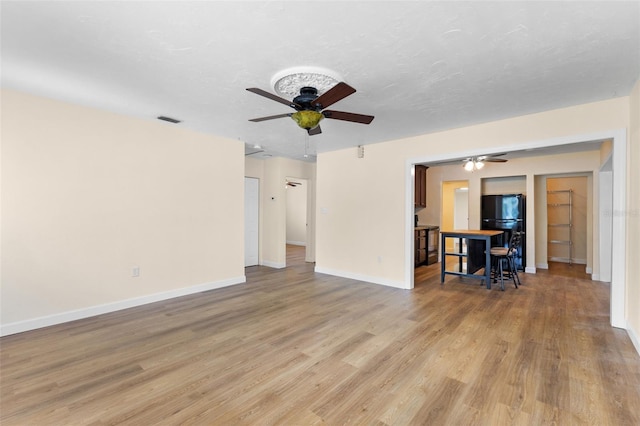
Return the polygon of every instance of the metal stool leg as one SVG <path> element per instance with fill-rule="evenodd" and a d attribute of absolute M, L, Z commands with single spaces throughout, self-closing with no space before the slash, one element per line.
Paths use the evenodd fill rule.
<path fill-rule="evenodd" d="M 519 276 L 517 269 L 517 267 L 515 263 L 515 259 L 513 258 L 512 257 L 512 262 L 513 270 L 515 278 L 515 281 L 517 281 L 516 286 L 517 289 L 520 284 L 521 284 Z"/>
<path fill-rule="evenodd" d="M 519 283 L 519 279 L 515 265 L 515 261 L 513 257 L 509 256 L 508 255 L 507 259 L 509 266 L 509 272 L 514 283 L 515 288 L 518 288 Z"/>

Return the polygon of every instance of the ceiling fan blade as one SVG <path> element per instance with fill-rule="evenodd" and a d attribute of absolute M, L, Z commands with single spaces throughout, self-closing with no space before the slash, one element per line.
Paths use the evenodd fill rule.
<path fill-rule="evenodd" d="M 490 157 L 483 160 L 481 161 L 486 162 L 492 162 L 503 163 L 509 161 L 505 159 L 498 159 L 490 158 Z"/>
<path fill-rule="evenodd" d="M 343 82 L 339 82 L 339 83 L 322 95 L 315 99 L 311 104 L 315 107 L 320 104 L 320 109 L 323 109 L 356 92 L 356 89 Z"/>
<path fill-rule="evenodd" d="M 314 128 L 308 130 L 308 133 L 310 136 L 320 134 L 322 133 L 320 126 L 319 125 Z"/>
<path fill-rule="evenodd" d="M 478 161 L 484 161 L 488 160 L 492 158 L 506 155 L 506 153 L 502 153 L 498 154 L 495 154 L 483 155 L 476 157 Z"/>
<path fill-rule="evenodd" d="M 293 102 L 263 90 L 258 88 L 247 88 L 246 90 L 259 95 L 270 99 L 283 104 L 287 105 L 292 108 L 301 107 L 301 106 Z"/>
<path fill-rule="evenodd" d="M 254 122 L 259 122 L 274 119 L 286 117 L 290 117 L 291 116 L 290 112 L 289 114 L 282 114 L 270 116 L 262 117 L 248 120 Z"/>
<path fill-rule="evenodd" d="M 323 115 L 327 118 L 347 121 L 365 124 L 370 124 L 374 118 L 374 116 L 345 112 L 330 110 L 326 110 L 328 111 L 323 111 Z"/>

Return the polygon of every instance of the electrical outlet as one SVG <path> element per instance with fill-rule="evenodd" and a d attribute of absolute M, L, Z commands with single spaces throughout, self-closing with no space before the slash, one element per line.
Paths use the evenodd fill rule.
<path fill-rule="evenodd" d="M 139 277 L 140 275 L 140 268 L 137 266 L 132 268 L 132 277 Z"/>

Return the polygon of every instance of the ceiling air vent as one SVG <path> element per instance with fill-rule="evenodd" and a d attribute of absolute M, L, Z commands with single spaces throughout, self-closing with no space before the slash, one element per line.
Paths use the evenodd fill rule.
<path fill-rule="evenodd" d="M 165 121 L 176 124 L 181 122 L 181 120 L 175 119 L 170 117 L 162 116 L 158 116 L 157 119 L 164 121 Z"/>

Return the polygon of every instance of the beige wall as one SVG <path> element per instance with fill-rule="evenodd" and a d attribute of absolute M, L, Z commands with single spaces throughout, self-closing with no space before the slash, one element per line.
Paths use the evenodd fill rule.
<path fill-rule="evenodd" d="M 614 129 L 627 129 L 629 119 L 629 98 L 625 97 L 442 132 L 367 146 L 367 153 L 364 159 L 358 159 L 355 148 L 320 154 L 318 160 L 317 270 L 344 276 L 362 278 L 374 282 L 406 288 L 407 278 L 405 266 L 406 218 L 414 214 L 406 212 L 409 180 L 405 176 L 410 161 L 428 162 L 434 159 L 455 157 L 457 152 L 461 154 L 495 152 L 529 147 L 532 143 L 579 135 L 601 134 Z M 533 193 L 535 174 L 551 172 L 552 166 L 527 173 L 527 193 Z M 479 226 L 480 208 L 470 204 L 469 227 Z M 469 180 L 469 200 L 473 199 L 481 190 L 479 181 Z M 514 172 L 519 163 L 510 161 L 505 175 L 522 175 L 522 169 Z M 557 160 L 564 169 L 574 164 L 576 156 Z M 527 253 L 535 253 L 535 239 L 527 239 Z M 586 171 L 598 172 L 599 154 Z M 492 168 L 488 167 L 473 175 L 480 176 Z M 528 204 L 528 216 L 533 215 L 533 207 Z M 429 168 L 428 181 L 435 174 Z M 346 181 L 351 185 L 339 185 Z M 432 210 L 428 206 L 426 215 Z"/>
<path fill-rule="evenodd" d="M 136 119 L 3 89 L 2 96 L 2 231 L 1 321 L 4 334 L 174 296 L 244 281 L 243 250 L 243 145 L 239 142 L 193 132 L 155 120 Z M 139 277 L 131 277 L 135 266 L 141 271 Z"/>
<path fill-rule="evenodd" d="M 636 348 L 640 353 L 640 279 L 637 271 L 640 264 L 640 79 L 635 85 L 630 100 L 630 120 L 629 133 L 630 138 L 627 170 L 628 172 L 627 209 L 626 213 L 627 221 L 627 233 L 629 237 L 627 241 L 627 264 L 626 279 L 629 284 L 627 288 L 626 307 L 628 326 L 632 331 Z"/>
<path fill-rule="evenodd" d="M 382 144 L 368 145 L 364 158 L 358 158 L 356 147 L 343 150 L 318 154 L 317 170 L 316 265 L 317 271 L 398 287 L 402 286 L 402 266 L 405 258 L 403 225 L 405 217 L 405 184 L 404 179 L 405 159 L 401 152 L 405 149 L 401 141 L 398 153 L 390 146 L 394 144 Z"/>
<path fill-rule="evenodd" d="M 481 182 L 481 191 L 482 195 L 520 194 L 526 195 L 526 176 L 524 175 L 515 176 L 499 177 L 491 177 L 483 178 Z M 505 164 L 489 164 L 494 170 Z M 533 167 L 527 169 L 535 170 Z M 523 166 L 527 163 L 525 162 Z"/>
<path fill-rule="evenodd" d="M 276 157 L 261 159 L 246 157 L 245 162 L 245 176 L 260 179 L 260 265 L 281 268 L 286 266 L 286 195 L 285 182 L 287 177 L 306 179 L 308 199 L 307 210 L 309 228 L 309 233 L 306 243 L 306 261 L 315 261 L 315 191 L 316 167 L 315 163 L 311 163 Z"/>

